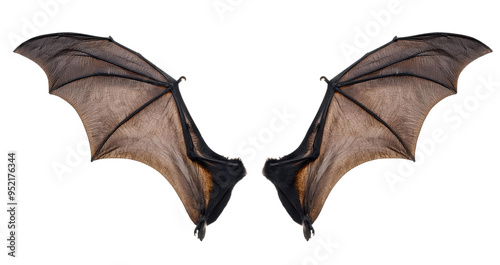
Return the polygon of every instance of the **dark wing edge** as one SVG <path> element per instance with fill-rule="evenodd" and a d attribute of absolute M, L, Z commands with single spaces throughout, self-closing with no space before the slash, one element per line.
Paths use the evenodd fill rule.
<path fill-rule="evenodd" d="M 356 99 L 356 94 L 351 93 L 346 89 L 361 84 L 368 83 L 381 78 L 398 76 L 415 78 L 431 82 L 435 85 L 449 89 L 449 94 L 444 93 L 436 102 L 429 103 L 429 107 L 419 125 L 416 134 L 417 139 L 423 121 L 432 107 L 443 98 L 450 94 L 455 94 L 458 76 L 465 66 L 479 57 L 492 51 L 488 46 L 473 38 L 464 35 L 448 33 L 429 33 L 401 38 L 395 38 L 386 44 L 368 53 L 330 80 L 324 78 L 328 85 L 327 91 L 317 113 L 302 142 L 295 151 L 279 159 L 267 159 L 262 173 L 275 185 L 280 199 L 284 207 L 294 221 L 303 226 L 304 237 L 308 240 L 314 232 L 312 224 L 318 216 L 324 201 L 335 184 L 345 173 L 357 165 L 372 160 L 382 158 L 403 158 L 415 161 L 414 155 L 416 140 L 414 145 L 405 143 L 393 129 L 380 117 Z M 356 105 L 381 123 L 392 132 L 404 148 L 404 151 L 395 151 L 390 154 L 378 155 L 372 155 L 348 166 L 348 168 L 340 170 L 339 176 L 326 176 L 322 179 L 335 178 L 326 184 L 321 178 L 315 180 L 314 185 L 319 186 L 319 182 L 325 191 L 317 193 L 315 188 L 311 192 L 311 182 L 308 178 L 308 166 L 317 159 L 320 155 L 327 116 L 333 98 L 335 98 L 336 106 L 340 104 L 336 93 Z M 412 74 L 408 72 L 397 73 L 379 73 L 407 59 L 399 58 L 378 69 L 362 69 L 373 61 L 363 62 L 373 55 L 394 43 L 401 41 L 425 42 L 434 38 L 442 38 L 459 39 L 458 44 L 459 48 L 457 52 L 461 49 L 467 51 L 474 49 L 470 58 L 465 59 L 458 55 L 464 63 L 452 74 L 457 76 L 448 83 L 431 78 L 427 78 L 419 73 Z M 322 198 L 315 207 L 311 207 L 311 200 L 315 200 L 314 195 L 307 196 L 307 191 L 311 194 L 320 194 Z M 473 47 L 467 47 L 466 40 L 473 43 Z M 411 58 L 421 56 L 418 54 L 405 56 Z M 457 55 L 447 54 L 445 55 L 453 57 Z M 351 74 L 360 68 L 357 74 Z M 350 74 L 349 78 L 345 77 Z"/>
<path fill-rule="evenodd" d="M 55 33 L 35 37 L 22 43 L 14 51 L 36 62 L 45 72 L 49 80 L 49 92 L 63 98 L 75 108 L 86 128 L 92 151 L 91 161 L 103 158 L 126 158 L 139 161 L 153 167 L 163 175 L 172 185 L 181 199 L 196 227 L 195 232 L 201 241 L 205 235 L 205 227 L 216 220 L 227 204 L 234 186 L 247 173 L 240 159 L 229 159 L 218 154 L 211 150 L 203 139 L 186 107 L 179 90 L 178 85 L 181 79 L 175 80 L 140 54 L 114 41 L 111 37 L 105 38 L 76 33 Z M 189 181 L 180 177 L 167 174 L 163 166 L 146 160 L 137 158 L 132 155 L 116 152 L 117 147 L 109 147 L 104 152 L 102 148 L 106 145 L 112 145 L 107 141 L 123 126 L 144 112 L 143 110 L 157 104 L 167 96 L 174 99 L 185 145 L 185 153 L 195 166 L 199 165 L 207 171 L 211 178 L 211 182 L 203 191 L 208 194 L 194 198 L 184 198 L 182 194 L 196 186 L 199 191 L 201 183 L 175 183 Z M 135 95 L 143 102 L 133 104 L 132 109 L 106 130 L 105 134 L 96 141 L 88 128 L 84 117 L 86 110 L 79 109 L 74 98 L 63 89 L 91 79 L 98 79 L 95 84 L 99 82 L 106 82 L 103 86 L 133 85 L 139 88 L 136 94 L 132 93 L 130 97 Z M 56 62 L 57 56 L 70 56 L 76 60 L 94 60 L 101 64 L 97 69 L 90 69 L 77 63 Z M 64 47 L 65 43 L 56 43 L 59 38 L 85 46 L 85 42 L 96 42 L 93 53 L 76 49 L 72 47 Z M 194 205 L 203 205 L 203 209 L 187 209 Z M 47 48 L 46 42 L 58 44 Z M 142 86 L 148 91 L 140 91 Z M 76 70 L 70 67 L 76 65 Z M 208 196 L 208 203 L 204 198 Z M 51 49 L 60 49 L 55 52 Z M 198 202 L 189 202 L 196 199 Z"/>

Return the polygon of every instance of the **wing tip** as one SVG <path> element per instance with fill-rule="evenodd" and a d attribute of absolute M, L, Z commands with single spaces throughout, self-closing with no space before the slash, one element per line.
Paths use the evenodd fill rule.
<path fill-rule="evenodd" d="M 426 37 L 454 37 L 466 39 L 476 42 L 481 45 L 485 49 L 485 53 L 484 54 L 492 52 L 493 50 L 488 46 L 481 41 L 473 37 L 467 35 L 455 33 L 443 32 L 431 32 L 429 33 L 424 33 L 401 38 L 397 38 L 398 40 L 407 39 L 414 39 Z"/>
<path fill-rule="evenodd" d="M 71 32 L 59 32 L 57 33 L 53 33 L 45 34 L 33 37 L 21 43 L 18 47 L 14 49 L 14 52 L 17 53 L 22 54 L 19 52 L 20 48 L 21 48 L 25 46 L 29 43 L 36 40 L 46 38 L 51 38 L 55 37 L 56 38 L 63 37 L 84 38 L 106 39 L 112 39 L 110 35 L 109 38 L 105 38 L 86 34 Z"/>

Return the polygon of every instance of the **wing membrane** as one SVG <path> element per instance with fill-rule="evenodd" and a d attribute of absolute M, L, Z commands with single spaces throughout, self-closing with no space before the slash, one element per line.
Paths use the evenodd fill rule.
<path fill-rule="evenodd" d="M 390 42 L 367 54 L 331 80 L 327 80 L 328 86 L 324 100 L 305 138 L 297 150 L 280 159 L 268 159 L 263 170 L 265 176 L 275 185 L 283 205 L 294 221 L 303 225 L 306 239 L 313 233 L 312 224 L 317 218 L 330 192 L 341 177 L 355 166 L 371 160 L 383 158 L 401 158 L 413 160 L 419 133 L 425 118 L 434 105 L 444 98 L 456 93 L 458 76 L 465 66 L 475 59 L 492 51 L 486 45 L 470 37 L 461 35 L 442 33 L 432 33 L 403 38 L 395 38 Z"/>
<path fill-rule="evenodd" d="M 61 97 L 74 107 L 82 120 L 88 136 L 92 153 L 92 160 L 106 158 L 127 158 L 142 162 L 156 169 L 169 181 L 176 191 L 184 205 L 192 221 L 197 225 L 195 231 L 201 241 L 205 234 L 205 227 L 216 220 L 228 202 L 233 187 L 245 174 L 245 170 L 240 160 L 228 159 L 213 152 L 204 142 L 181 97 L 178 86 L 181 79 L 175 80 L 139 54 L 116 42 L 111 38 L 104 38 L 72 33 L 59 33 L 36 37 L 20 45 L 15 51 L 38 63 L 48 76 L 50 93 Z"/>

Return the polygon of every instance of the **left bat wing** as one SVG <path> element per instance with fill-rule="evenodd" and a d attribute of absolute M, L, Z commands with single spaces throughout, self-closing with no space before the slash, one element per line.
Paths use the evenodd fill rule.
<path fill-rule="evenodd" d="M 281 202 L 294 221 L 303 225 L 304 236 L 308 240 L 313 232 L 312 224 L 318 216 L 331 190 L 344 174 L 361 163 L 380 158 L 401 158 L 415 160 L 414 156 L 418 135 L 425 118 L 433 106 L 442 99 L 457 92 L 457 80 L 462 69 L 473 60 L 492 51 L 486 45 L 470 37 L 461 35 L 441 33 L 434 33 L 402 38 L 395 38 L 385 45 L 367 54 L 331 80 L 322 77 L 328 84 L 327 91 L 319 110 L 302 143 L 294 152 L 280 159 L 268 159 L 262 172 L 276 187 Z"/>
<path fill-rule="evenodd" d="M 72 33 L 57 33 L 33 38 L 20 45 L 15 51 L 38 63 L 49 77 L 49 93 L 61 97 L 74 107 L 82 120 L 89 140 L 92 154 L 91 160 L 106 158 L 128 158 L 144 163 L 156 169 L 168 180 L 180 198 L 190 218 L 196 224 L 195 233 L 201 241 L 204 237 L 206 226 L 216 220 L 228 202 L 234 185 L 246 174 L 241 160 L 222 157 L 211 150 L 201 136 L 182 99 L 178 85 L 181 79 L 175 80 L 139 54 L 123 46 L 112 39 Z"/>

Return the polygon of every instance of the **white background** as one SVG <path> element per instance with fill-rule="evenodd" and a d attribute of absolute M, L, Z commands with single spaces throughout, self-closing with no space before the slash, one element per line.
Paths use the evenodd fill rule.
<path fill-rule="evenodd" d="M 417 1 L 395 0 L 366 1 L 266 1 L 226 0 L 190 1 L 112 1 L 41 0 L 37 1 L 4 1 L 0 9 L 1 29 L 1 155 L 5 160 L 2 167 L 6 169 L 7 151 L 16 150 L 19 171 L 18 259 L 6 256 L 7 212 L 0 211 L 0 264 L 274 264 L 500 264 L 500 196 L 499 151 L 500 90 L 498 12 L 492 1 L 473 1 L 461 6 L 454 1 Z M 36 35 L 55 32 L 76 32 L 106 37 L 110 35 L 118 42 L 140 53 L 175 78 L 184 75 L 189 79 L 181 84 L 182 95 L 205 140 L 214 151 L 229 157 L 242 157 L 249 174 L 236 185 L 229 204 L 216 222 L 208 227 L 205 240 L 201 243 L 193 235 L 194 228 L 173 188 L 157 171 L 135 161 L 111 159 L 91 163 L 85 132 L 76 112 L 62 99 L 49 95 L 46 76 L 36 64 L 12 51 L 20 41 Z M 460 76 L 457 95 L 445 99 L 432 110 L 421 131 L 416 163 L 397 159 L 372 161 L 350 171 L 334 188 L 314 226 L 317 233 L 308 243 L 304 240 L 301 227 L 292 221 L 280 203 L 274 187 L 260 172 L 266 158 L 286 155 L 298 146 L 313 118 L 325 93 L 326 83 L 318 81 L 320 76 L 333 77 L 359 57 L 398 36 L 402 37 L 429 32 L 452 32 L 476 37 L 495 51 L 471 63 Z M 6 203 L 6 179 L 0 182 L 1 204 Z"/>

